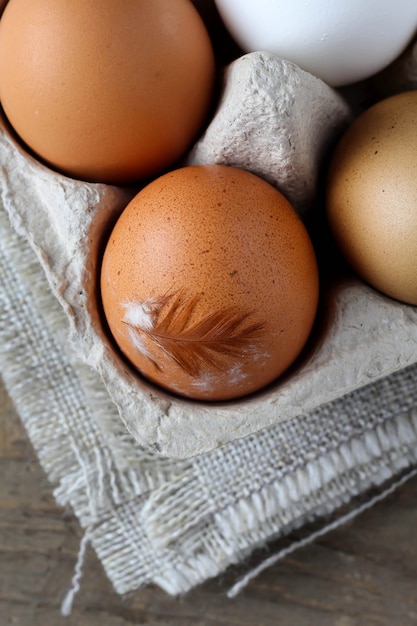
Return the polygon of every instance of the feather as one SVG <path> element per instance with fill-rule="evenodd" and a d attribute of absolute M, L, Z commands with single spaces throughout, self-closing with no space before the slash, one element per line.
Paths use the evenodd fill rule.
<path fill-rule="evenodd" d="M 151 328 L 148 323 L 141 325 L 139 316 L 130 315 L 123 320 L 135 332 L 145 336 L 166 355 L 192 377 L 196 377 L 203 371 L 210 369 L 224 370 L 225 366 L 224 357 L 241 361 L 257 355 L 264 325 L 262 322 L 247 323 L 253 312 L 242 313 L 237 307 L 230 306 L 207 314 L 196 322 L 192 322 L 192 317 L 201 296 L 186 297 L 184 289 L 174 293 L 144 302 L 130 303 L 130 308 L 135 305 L 148 311 L 151 315 L 154 323 Z M 160 370 L 161 366 L 152 357 L 151 362 Z"/>

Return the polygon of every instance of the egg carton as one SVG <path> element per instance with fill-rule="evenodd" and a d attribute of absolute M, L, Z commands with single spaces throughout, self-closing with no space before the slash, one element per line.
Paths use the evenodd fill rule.
<path fill-rule="evenodd" d="M 71 342 L 80 357 L 100 374 L 124 424 L 140 445 L 167 457 L 183 459 L 207 452 L 238 438 L 245 437 L 298 415 L 305 413 L 417 361 L 417 309 L 386 298 L 351 275 L 329 283 L 323 294 L 316 327 L 302 355 L 290 370 L 273 384 L 249 397 L 222 403 L 198 402 L 172 395 L 148 382 L 125 361 L 111 340 L 102 314 L 99 291 L 100 262 L 106 239 L 118 216 L 137 190 L 77 181 L 52 171 L 31 156 L 17 140 L 3 117 L 0 121 L 0 173 L 3 202 L 15 229 L 30 242 L 48 278 L 51 289 L 62 306 L 69 320 Z M 286 195 L 303 218 L 314 218 L 314 202 L 324 156 L 355 113 L 342 95 L 295 65 L 264 52 L 245 54 L 226 67 L 216 110 L 205 131 L 182 164 L 221 163 L 245 168 L 266 178 Z"/>

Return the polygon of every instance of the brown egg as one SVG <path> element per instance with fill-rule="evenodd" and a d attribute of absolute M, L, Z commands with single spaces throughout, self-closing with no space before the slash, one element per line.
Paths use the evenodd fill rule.
<path fill-rule="evenodd" d="M 287 200 L 273 186 L 247 171 L 226 166 L 209 165 L 184 167 L 163 175 L 144 188 L 128 205 L 118 220 L 108 241 L 103 260 L 101 276 L 101 290 L 104 312 L 114 338 L 123 353 L 146 378 L 175 393 L 197 399 L 224 400 L 240 397 L 263 387 L 278 377 L 293 363 L 305 344 L 313 325 L 318 301 L 318 273 L 315 255 L 310 238 L 303 224 Z"/>
<path fill-rule="evenodd" d="M 9 0 L 0 22 L 0 100 L 11 125 L 26 145 L 51 167 L 75 178 L 111 183 L 126 183 L 152 176 L 170 166 L 185 153 L 202 127 L 211 103 L 215 72 L 214 55 L 207 31 L 195 7 L 187 0 L 73 0 L 66 2 L 51 0 Z"/>
<path fill-rule="evenodd" d="M 368 283 L 388 296 L 410 304 L 417 304 L 417 90 L 393 96 L 379 102 L 360 115 L 347 130 L 336 148 L 330 169 L 327 188 L 327 208 L 329 223 L 342 252 L 355 271 Z"/>

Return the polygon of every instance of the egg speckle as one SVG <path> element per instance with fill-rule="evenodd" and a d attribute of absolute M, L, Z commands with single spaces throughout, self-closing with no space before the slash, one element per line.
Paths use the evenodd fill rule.
<path fill-rule="evenodd" d="M 186 167 L 169 172 L 147 185 L 127 206 L 114 227 L 104 254 L 101 275 L 101 290 L 104 312 L 114 339 L 126 357 L 148 379 L 175 393 L 197 399 L 224 400 L 239 397 L 258 390 L 278 377 L 292 364 L 303 348 L 312 329 L 318 302 L 318 273 L 314 249 L 305 227 L 287 200 L 271 185 L 257 176 L 237 168 L 213 165 Z"/>
<path fill-rule="evenodd" d="M 409 91 L 383 100 L 364 111 L 346 131 L 336 148 L 330 168 L 327 186 L 327 211 L 330 227 L 342 252 L 354 270 L 368 283 L 386 295 L 410 304 L 417 304 L 417 91 Z"/>
<path fill-rule="evenodd" d="M 0 100 L 8 120 L 23 142 L 41 159 L 51 167 L 73 177 L 90 181 L 122 184 L 153 176 L 169 167 L 184 154 L 200 131 L 211 105 L 215 74 L 214 54 L 207 31 L 195 7 L 187 0 L 73 0 L 66 2 L 51 0 L 9 0 L 0 22 Z"/>

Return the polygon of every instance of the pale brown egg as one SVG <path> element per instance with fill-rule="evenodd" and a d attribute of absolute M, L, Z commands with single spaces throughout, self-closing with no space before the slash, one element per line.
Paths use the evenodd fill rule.
<path fill-rule="evenodd" d="M 330 227 L 343 254 L 357 274 L 376 289 L 391 297 L 410 304 L 417 304 L 417 90 L 396 95 L 379 102 L 362 113 L 347 130 L 335 150 L 329 172 L 327 188 L 327 210 Z"/>
<path fill-rule="evenodd" d="M 105 316 L 114 339 L 126 357 L 147 378 L 175 394 L 206 400 L 226 400 L 243 396 L 260 389 L 281 375 L 295 360 L 304 346 L 313 326 L 318 302 L 318 271 L 314 249 L 306 228 L 285 197 L 266 181 L 247 171 L 222 165 L 182 167 L 158 178 L 138 193 L 121 214 L 107 242 L 101 270 L 101 294 Z"/>
<path fill-rule="evenodd" d="M 189 0 L 73 0 L 66 2 L 51 0 L 9 0 L 0 22 L 0 100 L 9 122 L 25 144 L 49 166 L 75 178 L 118 184 L 127 183 L 159 174 L 182 156 L 200 132 L 210 108 L 215 78 L 215 61 L 210 39 L 200 15 Z"/>

